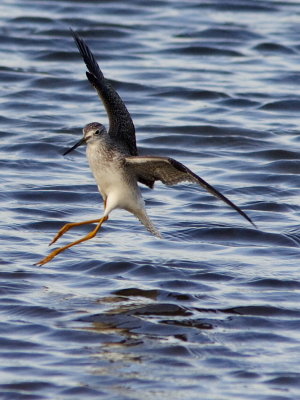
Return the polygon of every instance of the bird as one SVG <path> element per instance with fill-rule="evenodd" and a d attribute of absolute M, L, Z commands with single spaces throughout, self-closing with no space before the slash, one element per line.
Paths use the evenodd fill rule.
<path fill-rule="evenodd" d="M 104 206 L 104 212 L 101 218 L 92 220 L 65 224 L 57 233 L 49 245 L 54 244 L 62 235 L 72 228 L 87 224 L 96 224 L 95 228 L 85 236 L 53 251 L 36 264 L 43 265 L 65 250 L 71 247 L 95 237 L 104 222 L 108 219 L 111 212 L 115 209 L 123 209 L 134 215 L 152 235 L 162 239 L 162 236 L 147 214 L 139 185 L 140 183 L 152 189 L 156 181 L 160 181 L 164 184 L 170 186 L 185 182 L 198 184 L 208 192 L 228 205 L 256 228 L 255 224 L 247 214 L 215 188 L 180 162 L 170 157 L 139 155 L 136 144 L 135 127 L 130 114 L 125 104 L 110 82 L 104 76 L 92 52 L 85 41 L 75 31 L 71 30 L 73 38 L 87 68 L 86 77 L 98 94 L 106 110 L 109 123 L 109 129 L 99 122 L 88 123 L 83 129 L 83 137 L 73 146 L 62 154 L 66 155 L 80 146 L 85 145 L 88 162 L 103 200 Z"/>

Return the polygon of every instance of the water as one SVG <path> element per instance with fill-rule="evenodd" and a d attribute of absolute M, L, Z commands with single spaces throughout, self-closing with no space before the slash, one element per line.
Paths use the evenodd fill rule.
<path fill-rule="evenodd" d="M 300 3 L 291 1 L 145 1 L 21 1 L 3 0 L 0 7 L 1 149 L 1 261 L 0 398 L 17 400 L 54 399 L 190 399 L 221 400 L 228 399 L 283 400 L 300 398 L 300 285 L 299 272 L 300 238 L 299 71 Z M 184 163 L 239 205 L 259 225 L 257 231 L 235 212 L 194 185 L 183 185 L 169 188 L 157 183 L 155 191 L 143 189 L 149 214 L 164 235 L 163 241 L 150 236 L 134 217 L 124 211 L 114 212 L 96 238 L 66 251 L 44 267 L 33 266 L 49 252 L 48 244 L 63 223 L 101 217 L 102 204 L 82 149 L 64 158 L 61 153 L 81 137 L 81 127 L 94 119 L 107 124 L 106 113 L 85 77 L 85 68 L 69 32 L 69 27 L 75 29 L 89 42 L 104 72 L 124 99 L 134 119 L 140 153 L 174 157 Z M 81 237 L 92 228 L 84 226 L 67 233 L 58 243 L 62 245 Z"/>

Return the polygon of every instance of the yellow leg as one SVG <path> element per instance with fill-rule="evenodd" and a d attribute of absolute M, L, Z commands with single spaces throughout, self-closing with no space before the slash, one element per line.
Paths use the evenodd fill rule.
<path fill-rule="evenodd" d="M 99 221 L 95 229 L 88 234 L 82 238 L 67 245 L 57 249 L 53 251 L 47 256 L 36 264 L 37 265 L 43 265 L 50 261 L 57 255 L 67 249 L 84 241 L 86 241 L 96 236 L 97 233 L 101 227 L 101 226 L 108 218 L 107 216 L 96 221 Z"/>
<path fill-rule="evenodd" d="M 100 221 L 100 219 L 93 219 L 95 220 L 91 220 L 75 223 L 68 223 L 63 226 L 58 232 L 50 243 L 49 246 L 56 242 L 60 237 L 70 229 L 74 227 L 80 226 L 86 224 L 99 223 Z"/>
<path fill-rule="evenodd" d="M 49 245 L 50 246 L 56 242 L 60 237 L 70 229 L 74 227 L 80 226 L 85 224 L 89 224 L 96 223 L 100 222 L 100 219 L 93 219 L 95 220 L 91 220 L 75 223 L 68 223 L 63 226 L 57 233 Z M 104 210 L 106 206 L 106 200 L 104 200 Z"/>

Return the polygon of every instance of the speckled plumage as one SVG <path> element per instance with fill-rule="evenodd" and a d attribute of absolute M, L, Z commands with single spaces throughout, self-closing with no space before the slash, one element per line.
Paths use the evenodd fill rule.
<path fill-rule="evenodd" d="M 87 77 L 98 93 L 106 109 L 109 120 L 109 127 L 108 132 L 103 125 L 97 122 L 93 122 L 86 125 L 83 130 L 83 138 L 63 154 L 67 154 L 81 145 L 87 144 L 87 158 L 102 197 L 104 201 L 104 212 L 101 219 L 67 224 L 61 228 L 51 243 L 53 243 L 72 227 L 89 223 L 97 222 L 96 228 L 85 237 L 56 250 L 42 260 L 38 264 L 42 265 L 49 261 L 59 253 L 72 246 L 94 237 L 111 212 L 117 208 L 124 209 L 136 216 L 153 235 L 161 237 L 160 233 L 153 225 L 146 212 L 138 181 L 152 188 L 156 180 L 168 185 L 173 185 L 183 182 L 189 182 L 196 183 L 231 207 L 255 227 L 250 217 L 230 200 L 180 162 L 168 157 L 144 156 L 138 156 L 135 135 L 135 128 L 128 110 L 120 97 L 103 75 L 92 53 L 85 42 L 73 31 L 74 39 L 88 69 Z"/>
<path fill-rule="evenodd" d="M 88 70 L 86 74 L 89 81 L 95 88 L 106 109 L 109 120 L 109 127 L 108 134 L 118 143 L 120 151 L 121 151 L 126 155 L 138 155 L 137 151 L 135 133 L 135 128 L 131 117 L 123 101 L 110 83 L 104 76 L 94 56 L 85 42 L 76 32 L 72 31 L 75 42 L 86 65 Z"/>

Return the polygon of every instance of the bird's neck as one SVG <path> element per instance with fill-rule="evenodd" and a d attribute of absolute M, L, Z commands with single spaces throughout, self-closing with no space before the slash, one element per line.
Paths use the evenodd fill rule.
<path fill-rule="evenodd" d="M 112 144 L 110 140 L 106 140 L 104 141 L 97 141 L 89 143 L 87 147 L 87 156 L 90 163 L 91 165 L 93 162 L 97 164 L 100 163 L 104 165 L 104 164 L 112 162 L 117 158 L 119 158 L 119 153 L 113 143 Z"/>

